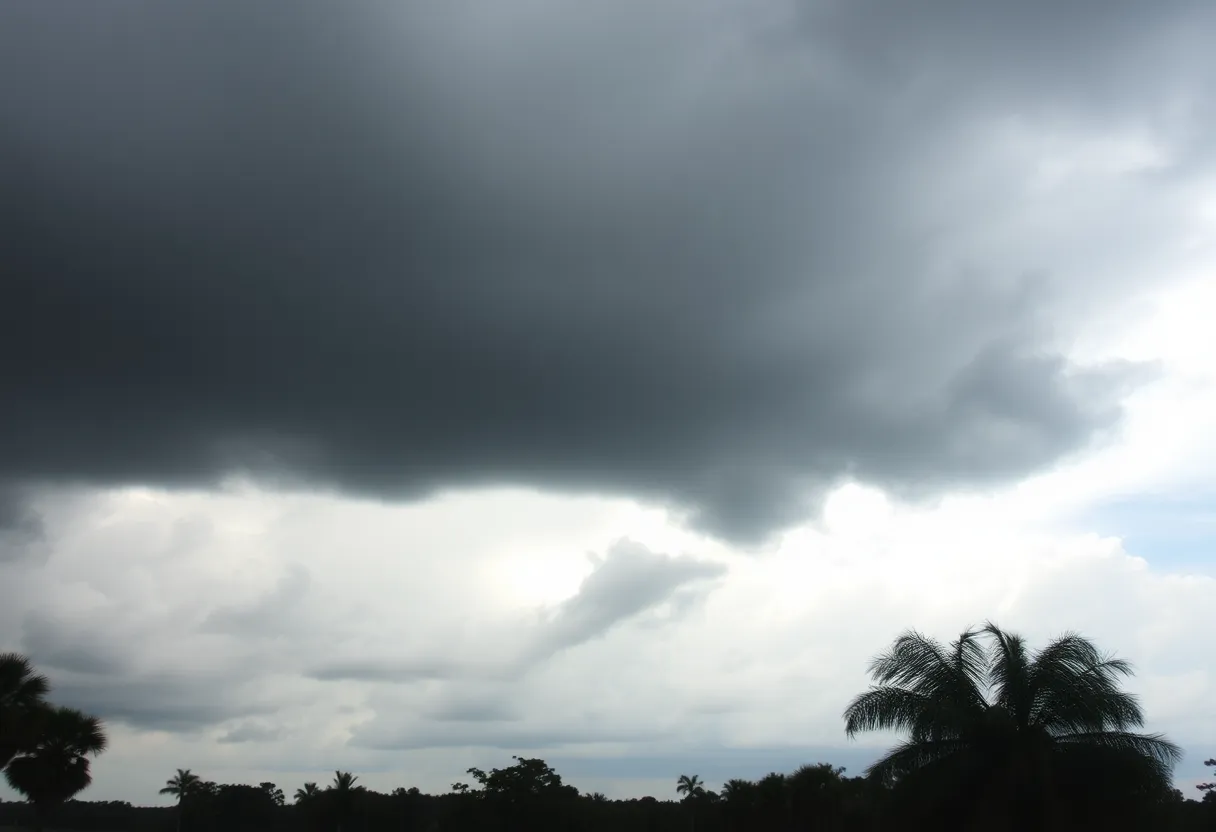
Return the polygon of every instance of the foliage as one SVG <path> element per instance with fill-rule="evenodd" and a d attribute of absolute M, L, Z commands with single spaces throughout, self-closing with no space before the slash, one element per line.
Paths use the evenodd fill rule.
<path fill-rule="evenodd" d="M 34 738 L 6 766 L 5 775 L 10 785 L 25 796 L 36 808 L 41 819 L 55 806 L 67 800 L 90 785 L 92 778 L 88 757 L 102 752 L 108 743 L 100 721 L 72 708 L 44 706 L 36 711 L 32 720 Z"/>
<path fill-rule="evenodd" d="M 0 658 L 0 771 L 4 770 L 14 756 L 33 741 L 32 728 L 34 715 L 45 706 L 50 687 L 47 678 L 37 673 L 27 657 L 14 653 L 1 653 Z"/>
<path fill-rule="evenodd" d="M 1065 827 L 1093 817 L 1100 808 L 1113 818 L 1169 792 L 1171 767 L 1180 758 L 1180 750 L 1161 736 L 1132 733 L 1144 720 L 1135 697 L 1121 690 L 1118 682 L 1132 672 L 1128 662 L 1103 654 L 1089 640 L 1068 633 L 1032 654 L 1021 637 L 989 624 L 982 629 L 966 631 L 947 647 L 917 632 L 905 633 L 870 665 L 874 685 L 851 702 L 844 714 L 848 736 L 871 730 L 896 730 L 907 737 L 871 767 L 869 775 L 908 798 L 907 811 L 927 812 L 923 822 L 966 824 L 994 824 L 1008 819 L 1019 828 Z M 1126 799 L 1121 807 L 1113 806 L 1112 792 Z"/>
<path fill-rule="evenodd" d="M 295 789 L 291 806 L 276 783 L 218 784 L 180 768 L 160 791 L 177 798 L 178 807 L 133 807 L 125 803 L 91 803 L 69 799 L 89 778 L 89 756 L 105 748 L 105 736 L 98 721 L 81 713 L 46 705 L 47 685 L 21 657 L 0 656 L 0 715 L 22 714 L 20 746 L 6 774 L 11 783 L 23 782 L 31 803 L 0 803 L 0 826 L 42 823 L 47 807 L 57 805 L 56 827 L 103 832 L 165 832 L 177 825 L 180 832 L 434 832 L 545 832 L 638 830 L 642 832 L 875 832 L 932 829 L 1038 830 L 1098 828 L 1120 832 L 1212 832 L 1216 827 L 1216 784 L 1202 785 L 1205 801 L 1186 800 L 1167 780 L 1178 749 L 1158 736 L 1131 733 L 1143 722 L 1138 703 L 1118 686 L 1131 669 L 1124 661 L 1100 654 L 1089 642 L 1070 634 L 1032 653 L 1020 638 L 990 625 L 944 646 L 916 633 L 907 633 L 871 665 L 875 685 L 852 702 L 845 714 L 847 734 L 882 728 L 904 731 L 904 739 L 863 777 L 848 777 L 844 769 L 823 762 L 752 779 L 729 778 L 716 793 L 697 775 L 681 775 L 676 782 L 677 800 L 612 800 L 600 792 L 581 793 L 541 758 L 515 757 L 505 768 L 467 770 L 471 783 L 454 783 L 448 794 L 431 795 L 400 786 L 387 795 L 366 788 L 352 772 L 336 771 L 328 787 L 310 781 Z"/>
<path fill-rule="evenodd" d="M 200 777 L 187 769 L 178 769 L 175 775 L 167 781 L 165 786 L 159 790 L 158 794 L 175 796 L 179 804 L 191 794 L 196 791 L 202 782 Z"/>
<path fill-rule="evenodd" d="M 1197 785 L 1197 789 L 1204 793 L 1203 801 L 1216 803 L 1216 782 L 1210 782 Z M 1216 767 L 1216 758 L 1205 760 L 1204 765 L 1208 767 Z"/>

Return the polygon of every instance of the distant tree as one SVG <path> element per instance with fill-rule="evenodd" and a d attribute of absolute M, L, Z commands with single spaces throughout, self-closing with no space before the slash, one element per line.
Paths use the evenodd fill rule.
<path fill-rule="evenodd" d="M 594 803 L 607 803 L 609 800 L 606 795 L 600 792 L 586 792 L 584 797 Z"/>
<path fill-rule="evenodd" d="M 177 828 L 180 832 L 182 826 L 182 817 L 185 800 L 197 791 L 202 781 L 200 777 L 188 769 L 177 769 L 176 774 L 166 782 L 165 786 L 159 790 L 158 794 L 174 796 L 177 800 Z"/>
<path fill-rule="evenodd" d="M 4 770 L 16 754 L 32 742 L 33 716 L 46 705 L 45 699 L 50 687 L 46 677 L 37 673 L 28 658 L 18 653 L 0 653 L 0 771 Z"/>
<path fill-rule="evenodd" d="M 579 795 L 577 789 L 564 784 L 560 775 L 541 759 L 512 756 L 516 763 L 511 766 L 486 772 L 477 768 L 470 768 L 467 772 L 482 788 L 482 793 L 486 796 L 517 798 L 525 796 L 557 796 L 570 797 Z"/>
<path fill-rule="evenodd" d="M 545 829 L 554 824 L 561 825 L 570 821 L 579 796 L 577 788 L 563 783 L 562 777 L 542 759 L 513 756 L 514 764 L 487 772 L 477 768 L 469 768 L 468 773 L 481 788 L 471 794 L 477 797 L 483 810 L 508 829 Z"/>
<path fill-rule="evenodd" d="M 306 802 L 314 798 L 322 792 L 315 782 L 306 782 L 303 787 L 297 789 L 294 795 L 294 801 L 298 804 Z"/>
<path fill-rule="evenodd" d="M 286 801 L 284 793 L 277 785 L 271 782 L 263 782 L 259 784 L 259 788 L 268 795 L 276 806 L 284 806 Z"/>
<path fill-rule="evenodd" d="M 336 816 L 336 826 L 337 832 L 341 832 L 350 821 L 354 808 L 355 794 L 364 791 L 363 787 L 354 785 L 359 778 L 349 772 L 335 771 L 334 781 L 327 789 L 331 796 L 333 810 Z"/>
<path fill-rule="evenodd" d="M 88 756 L 100 754 L 106 747 L 107 739 L 100 720 L 71 708 L 46 706 L 37 710 L 33 721 L 35 739 L 23 748 L 7 765 L 5 775 L 10 785 L 34 805 L 40 830 L 49 811 L 89 786 L 92 780 Z"/>
<path fill-rule="evenodd" d="M 820 824 L 841 822 L 846 796 L 844 776 L 845 768 L 823 763 L 814 765 L 803 765 L 786 777 L 789 803 L 789 811 L 795 825 L 806 825 L 813 819 Z"/>
<path fill-rule="evenodd" d="M 722 800 L 727 801 L 741 799 L 746 795 L 750 795 L 751 790 L 755 787 L 753 782 L 741 779 L 732 779 L 725 782 L 721 790 Z"/>
<path fill-rule="evenodd" d="M 1197 789 L 1204 793 L 1203 802 L 1216 802 L 1216 782 L 1198 784 Z M 1216 767 L 1216 758 L 1205 760 L 1204 765 L 1208 767 Z"/>
<path fill-rule="evenodd" d="M 683 795 L 683 800 L 691 817 L 690 827 L 695 832 L 697 819 L 698 805 L 702 802 L 706 795 L 703 782 L 698 775 L 682 775 L 677 779 L 676 793 Z"/>
<path fill-rule="evenodd" d="M 1013 823 L 1015 828 L 1046 828 L 1047 818 L 1059 821 L 1060 800 L 1088 802 L 1080 814 L 1089 819 L 1093 810 L 1114 806 L 1111 794 L 1156 800 L 1169 789 L 1171 768 L 1181 755 L 1179 749 L 1159 735 L 1141 735 L 1129 730 L 1143 725 L 1143 714 L 1134 696 L 1119 689 L 1119 680 L 1132 672 L 1128 662 L 1102 654 L 1090 641 L 1071 633 L 1031 654 L 1022 638 L 990 624 L 964 633 L 948 647 L 916 632 L 905 633 L 869 667 L 875 684 L 851 702 L 844 715 L 848 736 L 870 730 L 899 730 L 909 736 L 870 768 L 871 775 L 888 784 L 913 783 L 919 800 L 933 802 L 935 788 L 958 816 L 960 796 L 965 794 L 994 823 Z"/>
<path fill-rule="evenodd" d="M 695 799 L 704 795 L 705 791 L 703 782 L 698 775 L 681 775 L 678 779 L 676 788 L 677 794 L 682 795 L 684 800 Z"/>

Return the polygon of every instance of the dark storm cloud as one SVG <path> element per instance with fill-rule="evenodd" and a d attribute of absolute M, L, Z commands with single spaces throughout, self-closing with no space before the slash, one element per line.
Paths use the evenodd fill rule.
<path fill-rule="evenodd" d="M 1025 3 L 983 19 L 944 3 L 906 4 L 898 14 L 837 3 L 796 4 L 799 14 L 764 25 L 778 5 L 704 2 L 558 4 L 522 1 L 485 8 L 436 1 L 371 7 L 301 2 L 288 13 L 243 3 L 90 5 L 8 4 L 0 13 L 2 298 L 0 319 L 0 475 L 18 481 L 199 483 L 244 470 L 274 481 L 409 497 L 450 486 L 510 482 L 621 493 L 672 504 L 702 529 L 746 541 L 805 516 L 822 487 L 850 474 L 908 492 L 1011 479 L 1053 462 L 1117 420 L 1121 374 L 1068 366 L 1045 338 L 1053 292 L 1023 278 L 1054 266 L 1031 247 L 969 279 L 960 270 L 976 217 L 929 206 L 967 138 L 968 114 L 1049 86 L 1052 98 L 1085 97 L 1107 77 L 1132 78 L 1120 54 L 1157 55 L 1187 8 L 1139 5 L 1122 19 L 1110 5 Z M 1143 79 L 1109 106 L 1152 98 Z M 1000 207 L 1004 195 L 991 192 L 967 211 Z"/>
<path fill-rule="evenodd" d="M 30 504 L 27 494 L 19 488 L 0 480 L 0 562 L 22 560 L 30 550 L 32 545 L 42 541 L 45 535 L 45 528 L 43 518 Z"/>

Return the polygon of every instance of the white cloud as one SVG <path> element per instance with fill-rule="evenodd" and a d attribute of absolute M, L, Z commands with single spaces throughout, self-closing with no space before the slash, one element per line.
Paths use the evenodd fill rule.
<path fill-rule="evenodd" d="M 1216 578 L 1156 571 L 1112 540 L 1025 525 L 1018 495 L 954 498 L 932 509 L 901 508 L 870 490 L 850 485 L 832 495 L 821 529 L 800 529 L 769 554 L 743 554 L 654 523 L 652 513 L 613 501 L 571 500 L 512 492 L 452 494 L 435 504 L 407 507 L 239 491 L 226 495 L 120 492 L 75 501 L 69 514 L 47 510 L 56 554 L 44 567 L 11 572 L 26 600 L 4 613 L 36 652 L 54 658 L 58 643 L 117 650 L 130 668 L 113 694 L 84 668 L 47 670 L 75 697 L 95 701 L 128 719 L 145 720 L 142 730 L 115 722 L 115 750 L 98 760 L 94 795 L 148 800 L 173 767 L 190 767 L 212 777 L 252 780 L 265 776 L 288 787 L 341 766 L 368 771 L 368 782 L 444 788 L 467 768 L 527 751 L 557 758 L 696 755 L 700 749 L 846 748 L 838 714 L 864 683 L 867 659 L 910 625 L 946 637 L 989 616 L 1038 640 L 1075 628 L 1135 661 L 1151 725 L 1200 750 L 1216 743 L 1216 726 L 1205 717 L 1216 671 L 1202 639 L 1216 624 Z M 498 583 L 497 551 L 526 566 L 526 537 L 542 540 L 536 563 L 589 572 L 588 550 L 606 552 L 619 537 L 727 563 L 730 571 L 713 590 L 689 605 L 656 603 L 519 674 L 503 672 L 498 660 L 519 654 L 547 616 L 528 593 Z M 307 679 L 316 665 L 354 660 L 447 662 L 429 678 L 396 682 Z M 231 632 L 210 626 L 221 610 L 242 609 Z M 590 776 L 596 788 L 617 792 L 623 786 L 603 774 Z M 72 623 L 48 631 L 46 620 Z"/>

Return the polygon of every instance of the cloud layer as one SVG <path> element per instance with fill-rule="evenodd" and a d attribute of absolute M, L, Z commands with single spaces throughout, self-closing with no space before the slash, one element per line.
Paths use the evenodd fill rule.
<path fill-rule="evenodd" d="M 1092 311 L 1170 256 L 1191 225 L 1190 182 L 1174 175 L 1204 155 L 1193 131 L 1205 111 L 1213 63 L 1194 38 L 1212 12 L 1200 4 L 1163 3 L 1149 9 L 1032 3 L 991 15 L 925 2 L 903 19 L 854 4 L 731 1 L 564 4 L 519 0 L 492 11 L 436 1 L 360 10 L 308 2 L 288 16 L 224 1 L 193 10 L 134 3 L 118 11 L 29 5 L 4 11 L 0 94 L 10 115 L 0 148 L 14 163 L 0 198 L 8 267 L 0 333 L 0 476 L 15 482 L 206 484 L 241 470 L 273 482 L 409 498 L 448 487 L 506 483 L 627 495 L 671 505 L 699 528 L 747 542 L 802 519 L 827 487 L 850 475 L 913 495 L 1018 478 L 1081 448 L 1118 420 L 1129 367 L 1077 365 L 1066 353 L 1078 308 Z"/>
<path fill-rule="evenodd" d="M 470 493 L 410 509 L 246 491 L 223 495 L 126 491 L 44 505 L 55 555 L 43 565 L 16 563 L 3 567 L 0 649 L 26 650 L 52 678 L 58 699 L 102 714 L 115 736 L 114 751 L 98 762 L 96 795 L 150 802 L 167 774 L 180 765 L 243 782 L 314 780 L 336 767 L 353 768 L 372 786 L 444 788 L 470 765 L 498 764 L 512 753 L 535 753 L 578 773 L 580 787 L 622 794 L 667 793 L 685 768 L 747 777 L 754 768 L 829 759 L 859 770 L 886 738 L 846 744 L 839 713 L 864 685 L 867 660 L 909 625 L 945 638 L 989 617 L 1037 642 L 1074 628 L 1134 661 L 1149 722 L 1201 756 L 1216 739 L 1216 725 L 1206 716 L 1216 673 L 1195 639 L 1216 625 L 1216 577 L 1152 568 L 1110 539 L 1047 530 L 1016 499 L 950 500 L 930 513 L 896 507 L 875 492 L 850 487 L 831 495 L 820 530 L 802 529 L 761 559 L 743 555 L 659 521 L 652 512 L 609 501 L 582 501 L 512 492 Z M 503 581 L 504 570 L 529 572 L 533 577 L 571 568 L 540 604 Z M 461 530 L 470 511 L 482 518 L 473 535 Z M 531 555 L 514 554 L 528 538 L 539 542 Z M 236 608 L 239 627 L 217 627 Z"/>

